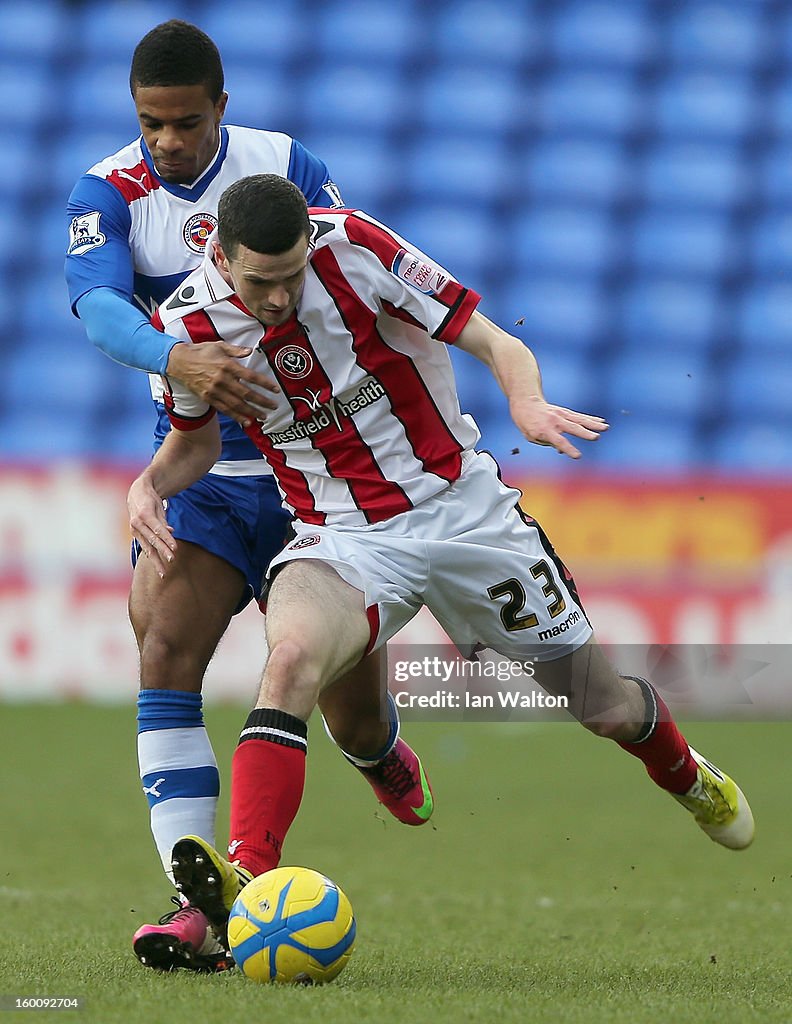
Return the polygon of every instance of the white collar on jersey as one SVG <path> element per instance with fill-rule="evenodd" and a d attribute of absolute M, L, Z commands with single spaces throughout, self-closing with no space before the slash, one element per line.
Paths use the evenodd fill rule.
<path fill-rule="evenodd" d="M 209 291 L 214 301 L 220 301 L 235 293 L 233 288 L 221 274 L 214 260 L 214 243 L 218 237 L 218 231 L 216 227 L 207 239 L 204 252 L 203 270 Z"/>

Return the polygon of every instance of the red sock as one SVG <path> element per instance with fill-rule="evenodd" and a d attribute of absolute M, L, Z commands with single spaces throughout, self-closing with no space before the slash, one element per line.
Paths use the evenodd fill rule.
<path fill-rule="evenodd" d="M 638 677 L 624 676 L 640 684 L 647 706 L 647 717 L 645 726 L 637 741 L 618 743 L 622 748 L 643 762 L 649 775 L 658 786 L 672 793 L 680 794 L 688 791 L 696 780 L 697 766 L 690 752 L 689 746 L 674 722 L 668 707 L 651 684 Z"/>
<path fill-rule="evenodd" d="M 276 867 L 280 859 L 282 844 L 300 806 L 305 778 L 307 739 L 307 727 L 303 721 L 284 712 L 273 709 L 254 709 L 249 716 L 232 760 L 230 832 L 229 853 L 255 876 Z"/>

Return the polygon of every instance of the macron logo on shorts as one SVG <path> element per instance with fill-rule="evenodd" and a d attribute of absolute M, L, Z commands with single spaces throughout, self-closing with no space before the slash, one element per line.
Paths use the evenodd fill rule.
<path fill-rule="evenodd" d="M 577 609 L 572 611 L 568 617 L 560 623 L 549 629 L 538 631 L 538 639 L 541 641 L 558 636 L 568 631 L 575 622 L 579 621 L 581 614 Z"/>

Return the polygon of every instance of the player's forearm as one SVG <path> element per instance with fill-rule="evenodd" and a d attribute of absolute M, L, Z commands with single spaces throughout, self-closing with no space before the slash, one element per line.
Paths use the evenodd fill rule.
<path fill-rule="evenodd" d="M 463 349 L 488 366 L 500 388 L 510 401 L 517 399 L 544 398 L 539 367 L 532 351 L 517 338 L 509 334 L 481 314 L 475 312 L 457 340 L 456 347 Z"/>
<path fill-rule="evenodd" d="M 168 498 L 194 484 L 210 470 L 221 454 L 221 439 L 216 415 L 211 421 L 197 430 L 183 431 L 173 428 L 168 434 L 149 465 L 139 479 L 143 480 L 154 489 L 160 498 Z"/>
<path fill-rule="evenodd" d="M 143 313 L 118 291 L 107 287 L 98 287 L 88 292 L 78 300 L 76 307 L 90 341 L 110 358 L 125 365 L 149 372 L 165 373 L 171 350 L 178 340 L 155 329 Z"/>

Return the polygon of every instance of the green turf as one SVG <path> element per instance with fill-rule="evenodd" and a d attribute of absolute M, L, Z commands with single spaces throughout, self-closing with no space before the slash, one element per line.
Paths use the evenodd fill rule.
<path fill-rule="evenodd" d="M 503 1022 L 641 1022 L 709 1024 L 791 1020 L 792 858 L 789 853 L 787 752 L 792 740 L 790 723 L 692 724 L 686 729 L 697 747 L 736 776 L 750 797 L 758 822 L 758 839 L 749 851 L 737 854 L 718 848 L 700 833 L 686 813 L 647 781 L 638 762 L 573 725 L 411 724 L 407 730 L 430 770 L 438 805 L 433 823 L 416 830 L 399 825 L 377 809 L 367 786 L 312 725 L 306 800 L 286 846 L 284 863 L 305 863 L 333 877 L 348 892 L 358 919 L 357 947 L 347 969 L 331 987 L 312 989 L 258 987 L 239 976 L 160 975 L 140 967 L 129 949 L 132 930 L 166 911 L 169 892 L 159 872 L 135 775 L 133 714 L 129 709 L 72 706 L 0 707 L 0 748 L 5 766 L 0 837 L 0 994 L 82 996 L 87 1008 L 66 1015 L 99 1022 L 279 1024 Z M 209 709 L 208 722 L 225 771 L 244 715 L 243 708 Z M 63 1020 L 63 1013 L 31 1013 L 35 1020 Z"/>

